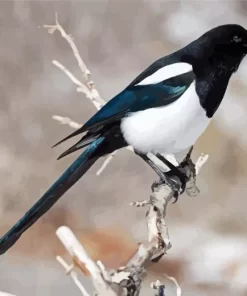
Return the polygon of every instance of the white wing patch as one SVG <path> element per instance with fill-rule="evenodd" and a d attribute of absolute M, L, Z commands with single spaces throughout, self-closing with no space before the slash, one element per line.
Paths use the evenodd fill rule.
<path fill-rule="evenodd" d="M 145 85 L 158 83 L 167 79 L 189 72 L 193 70 L 192 65 L 182 62 L 180 63 L 176 63 L 169 65 L 166 66 L 158 70 L 137 84 L 135 85 Z"/>

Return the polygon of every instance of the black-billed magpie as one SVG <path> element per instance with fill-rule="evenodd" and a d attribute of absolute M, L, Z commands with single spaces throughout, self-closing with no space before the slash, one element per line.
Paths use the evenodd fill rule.
<path fill-rule="evenodd" d="M 155 168 L 146 155 L 150 152 L 156 155 L 180 152 L 192 146 L 207 127 L 223 99 L 231 75 L 236 72 L 243 58 L 247 53 L 247 31 L 239 25 L 233 24 L 216 27 L 181 49 L 156 61 L 144 71 L 121 92 L 112 99 L 79 129 L 54 146 L 80 134 L 85 133 L 78 142 L 59 157 L 59 159 L 79 149 L 87 147 L 84 151 L 64 173 L 36 203 L 0 240 L 0 254 L 5 253 L 33 223 L 49 210 L 60 197 L 83 176 L 92 165 L 101 157 L 121 148 L 131 145 L 139 156 Z M 158 170 L 158 174 L 164 174 Z"/>

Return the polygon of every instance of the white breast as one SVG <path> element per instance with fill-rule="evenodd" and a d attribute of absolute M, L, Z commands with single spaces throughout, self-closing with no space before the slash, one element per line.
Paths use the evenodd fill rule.
<path fill-rule="evenodd" d="M 194 81 L 184 94 L 176 101 L 166 106 L 157 108 L 153 108 L 142 111 L 132 113 L 121 121 L 121 127 L 124 137 L 128 144 L 131 145 L 140 152 L 146 153 L 150 152 L 155 153 L 165 153 L 163 154 L 176 153 L 185 150 L 195 143 L 198 138 L 205 130 L 211 120 L 206 115 L 205 111 L 201 106 L 195 90 L 195 83 Z"/>

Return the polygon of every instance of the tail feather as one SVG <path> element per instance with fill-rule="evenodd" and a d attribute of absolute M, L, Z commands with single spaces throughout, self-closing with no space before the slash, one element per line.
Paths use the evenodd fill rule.
<path fill-rule="evenodd" d="M 85 140 L 81 139 L 74 145 L 68 149 L 60 155 L 59 156 L 57 159 L 58 160 L 72 153 L 89 145 L 95 141 L 95 138 L 89 138 Z"/>
<path fill-rule="evenodd" d="M 83 125 L 82 127 L 78 129 L 74 132 L 69 135 L 63 139 L 59 141 L 59 142 L 52 146 L 52 148 L 53 148 L 59 145 L 67 140 L 80 134 L 86 131 L 85 127 Z"/>
<path fill-rule="evenodd" d="M 48 190 L 32 207 L 6 234 L 0 239 L 0 254 L 4 253 L 11 247 L 12 247 L 22 234 L 53 206 L 63 194 L 73 186 L 87 171 L 96 161 L 99 157 L 97 153 L 98 148 L 100 147 L 104 140 L 104 137 L 100 137 L 93 142 L 71 165 L 58 179 Z"/>

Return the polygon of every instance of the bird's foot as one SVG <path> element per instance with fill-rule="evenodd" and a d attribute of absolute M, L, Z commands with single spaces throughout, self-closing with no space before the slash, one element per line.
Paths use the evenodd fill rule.
<path fill-rule="evenodd" d="M 177 175 L 179 178 L 182 184 L 181 187 L 181 194 L 184 192 L 188 185 L 191 186 L 191 181 L 195 186 L 196 178 L 196 170 L 195 165 L 192 160 L 191 157 L 191 156 L 193 149 L 193 145 L 191 148 L 184 159 L 183 160 L 179 165 L 177 168 L 182 173 Z M 190 185 L 189 184 L 190 182 Z"/>
<path fill-rule="evenodd" d="M 152 191 L 155 189 L 153 188 L 162 185 L 167 185 L 173 191 L 173 195 L 175 199 L 176 200 L 172 203 L 176 203 L 178 199 L 179 195 L 183 193 L 185 189 L 187 180 L 187 176 L 181 171 L 176 168 L 175 172 L 173 171 L 172 170 L 166 173 L 163 173 L 162 177 L 152 185 Z"/>
<path fill-rule="evenodd" d="M 193 145 L 191 148 L 184 159 L 179 165 L 179 166 L 184 173 L 187 177 L 189 179 L 194 178 L 195 180 L 196 174 L 196 170 L 195 165 L 192 160 L 191 158 L 191 154 L 193 149 Z"/>
<path fill-rule="evenodd" d="M 163 156 L 159 155 L 159 158 L 164 161 L 169 166 L 170 170 L 166 173 L 164 173 L 164 183 L 165 183 L 173 190 L 174 194 L 175 201 L 172 203 L 176 203 L 179 195 L 183 194 L 186 188 L 187 183 L 191 178 L 195 178 L 196 173 L 195 168 L 195 166 L 191 159 L 191 154 L 193 150 L 193 145 L 191 148 L 184 159 L 179 165 L 178 167 L 175 166 L 164 159 Z"/>
<path fill-rule="evenodd" d="M 157 188 L 159 188 L 161 186 L 166 185 L 173 191 L 175 199 L 177 199 L 179 194 L 179 188 L 180 186 L 174 180 L 170 178 L 167 174 L 163 173 L 163 176 L 158 180 L 153 183 L 151 188 L 153 193 Z"/>
<path fill-rule="evenodd" d="M 186 185 L 189 179 L 183 170 L 182 170 L 178 167 L 177 166 L 176 170 L 170 170 L 169 172 L 165 173 L 171 185 L 171 187 L 174 192 L 174 200 L 173 204 L 177 202 L 179 195 L 183 194 L 186 188 Z"/>

